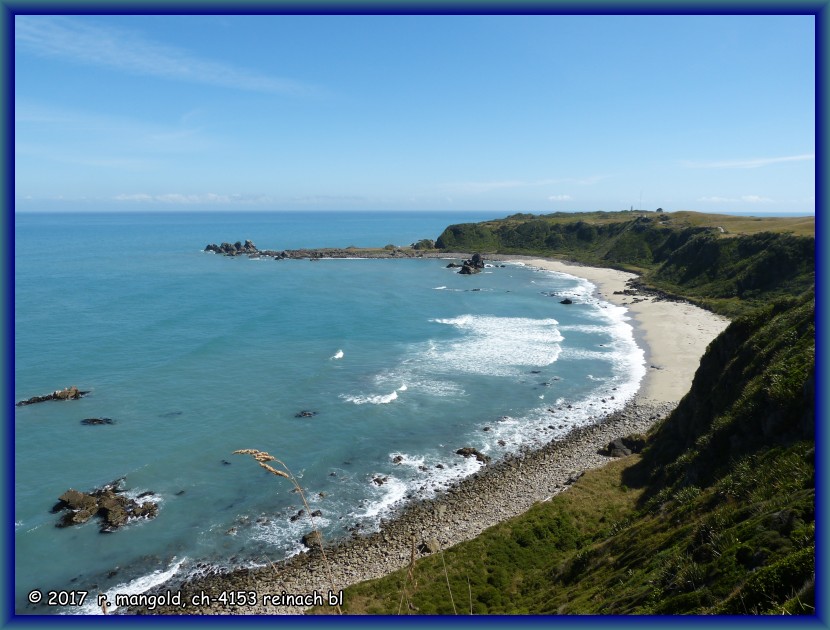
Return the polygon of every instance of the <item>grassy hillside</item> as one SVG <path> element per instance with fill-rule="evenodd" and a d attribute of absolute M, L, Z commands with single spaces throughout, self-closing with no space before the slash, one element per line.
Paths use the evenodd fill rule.
<path fill-rule="evenodd" d="M 472 251 L 538 254 L 639 271 L 648 283 L 738 317 L 706 350 L 690 391 L 670 416 L 650 432 L 642 452 L 587 473 L 567 491 L 467 542 L 421 559 L 398 573 L 346 589 L 345 610 L 351 613 L 430 614 L 809 614 L 815 613 L 815 320 L 813 220 L 761 219 L 695 214 L 588 213 L 560 215 L 519 215 L 486 223 L 449 226 L 436 243 L 440 248 Z"/>
<path fill-rule="evenodd" d="M 351 613 L 416 614 L 808 614 L 814 613 L 815 485 L 813 419 L 815 343 L 813 295 L 779 302 L 732 323 L 707 350 L 691 390 L 672 415 L 652 431 L 642 455 L 619 460 L 601 470 L 590 471 L 568 491 L 514 519 L 490 529 L 476 539 L 417 561 L 414 566 L 382 579 L 356 585 L 346 591 L 345 610 Z"/>
<path fill-rule="evenodd" d="M 528 254 L 562 258 L 600 266 L 609 266 L 642 274 L 644 282 L 665 291 L 684 296 L 701 305 L 728 316 L 743 314 L 771 299 L 800 294 L 812 287 L 815 279 L 814 218 L 762 218 L 713 215 L 690 212 L 664 213 L 621 212 L 613 213 L 560 213 L 539 216 L 519 214 L 501 220 L 449 226 L 435 242 L 439 249 L 469 251 Z"/>

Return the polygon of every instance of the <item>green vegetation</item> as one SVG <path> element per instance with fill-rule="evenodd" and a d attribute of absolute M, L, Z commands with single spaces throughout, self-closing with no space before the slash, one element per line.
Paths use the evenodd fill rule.
<path fill-rule="evenodd" d="M 358 614 L 815 614 L 815 342 L 814 243 L 801 220 L 761 220 L 765 229 L 752 229 L 755 219 L 665 212 L 642 218 L 636 213 L 592 213 L 585 215 L 518 215 L 486 224 L 449 226 L 436 243 L 439 248 L 552 255 L 641 271 L 649 283 L 731 314 L 742 313 L 707 349 L 690 390 L 672 414 L 649 433 L 643 452 L 587 473 L 565 493 L 487 531 L 475 539 L 416 561 L 414 565 L 384 578 L 359 584 L 346 590 L 344 611 Z M 714 219 L 730 233 L 710 229 Z"/>
<path fill-rule="evenodd" d="M 732 323 L 707 351 L 690 392 L 670 417 L 651 432 L 645 452 L 588 472 L 567 492 L 483 533 L 475 539 L 415 562 L 402 611 L 409 614 L 453 614 L 453 603 L 460 614 L 628 614 L 814 614 L 815 507 L 814 422 L 814 298 L 807 296 L 799 300 L 785 300 Z M 344 610 L 353 614 L 398 614 L 407 569 L 346 589 Z"/>
<path fill-rule="evenodd" d="M 664 291 L 683 296 L 700 305 L 731 317 L 742 314 L 772 299 L 803 293 L 815 284 L 814 217 L 772 218 L 736 217 L 688 212 L 666 213 L 621 212 L 615 213 L 593 212 L 576 214 L 560 213 L 539 216 L 519 214 L 501 220 L 449 226 L 435 242 L 438 249 L 536 255 L 562 258 L 599 266 L 609 266 L 641 274 L 646 283 Z"/>
<path fill-rule="evenodd" d="M 431 250 L 435 249 L 435 242 L 430 239 L 422 239 L 411 245 L 412 249 L 417 250 Z"/>

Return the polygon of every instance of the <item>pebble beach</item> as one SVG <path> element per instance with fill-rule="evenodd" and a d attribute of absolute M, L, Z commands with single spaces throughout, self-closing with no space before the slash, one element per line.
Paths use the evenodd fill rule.
<path fill-rule="evenodd" d="M 411 504 L 395 517 L 382 522 L 379 531 L 369 534 L 357 534 L 336 544 L 325 544 L 325 557 L 319 547 L 275 564 L 263 557 L 263 566 L 219 573 L 206 566 L 202 575 L 191 576 L 185 583 L 167 584 L 153 593 L 180 593 L 184 606 L 164 604 L 117 611 L 121 613 L 232 615 L 302 614 L 306 608 L 302 601 L 289 605 L 277 602 L 282 593 L 306 597 L 316 592 L 324 595 L 362 581 L 381 577 L 408 565 L 414 545 L 416 558 L 476 537 L 488 528 L 527 511 L 534 503 L 545 501 L 570 487 L 586 470 L 602 466 L 610 460 L 604 449 L 615 438 L 647 432 L 654 424 L 669 414 L 689 388 L 699 361 L 708 344 L 728 325 L 728 320 L 686 302 L 669 300 L 625 290 L 636 275 L 612 269 L 590 267 L 551 259 L 498 256 L 502 260 L 518 261 L 525 265 L 586 278 L 597 286 L 598 298 L 629 308 L 637 338 L 645 348 L 648 371 L 637 396 L 619 411 L 605 417 L 593 425 L 578 429 L 535 450 L 526 450 L 501 461 L 481 466 L 481 470 L 428 500 Z M 241 601 L 217 600 L 221 593 L 240 592 L 256 594 Z M 208 594 L 197 607 L 189 604 L 196 594 Z"/>

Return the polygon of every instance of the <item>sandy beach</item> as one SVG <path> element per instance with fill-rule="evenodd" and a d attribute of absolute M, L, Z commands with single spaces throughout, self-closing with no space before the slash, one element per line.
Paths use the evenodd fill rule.
<path fill-rule="evenodd" d="M 584 278 L 597 286 L 598 298 L 629 308 L 638 341 L 645 347 L 647 372 L 638 395 L 620 411 L 598 419 L 596 424 L 577 430 L 534 451 L 524 451 L 501 462 L 481 466 L 481 471 L 448 488 L 433 499 L 412 504 L 393 519 L 382 522 L 380 531 L 367 535 L 358 535 L 326 548 L 327 563 L 317 549 L 272 566 L 263 558 L 264 567 L 219 574 L 206 567 L 205 574 L 181 584 L 167 584 L 158 590 L 180 589 L 186 602 L 193 594 L 235 591 L 255 592 L 257 601 L 231 607 L 215 603 L 196 607 L 159 606 L 152 614 L 302 614 L 304 606 L 263 605 L 263 595 L 285 593 L 296 594 L 327 593 L 363 581 L 383 576 L 408 565 L 414 545 L 417 558 L 471 539 L 492 526 L 524 512 L 537 502 L 548 500 L 576 481 L 583 471 L 605 465 L 610 458 L 602 452 L 611 439 L 644 432 L 670 412 L 689 389 L 705 347 L 730 323 L 725 319 L 685 302 L 666 301 L 652 296 L 623 294 L 634 274 L 538 258 L 496 256 L 492 259 L 521 261 L 525 265 Z M 129 613 L 148 612 L 137 608 Z"/>
<path fill-rule="evenodd" d="M 524 264 L 542 269 L 568 274 L 586 279 L 597 286 L 599 297 L 613 304 L 625 306 L 631 314 L 638 340 L 646 351 L 647 373 L 639 393 L 642 398 L 662 402 L 677 402 L 688 392 L 701 357 L 709 343 L 730 323 L 727 319 L 688 303 L 659 300 L 650 296 L 633 296 L 620 293 L 626 289 L 626 282 L 638 276 L 634 274 L 613 269 L 590 267 L 542 258 L 521 259 Z"/>

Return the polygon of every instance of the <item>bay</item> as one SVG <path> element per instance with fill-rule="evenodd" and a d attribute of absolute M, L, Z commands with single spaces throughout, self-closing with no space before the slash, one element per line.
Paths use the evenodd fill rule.
<path fill-rule="evenodd" d="M 556 438 L 619 407 L 635 393 L 645 368 L 624 309 L 598 301 L 586 280 L 498 262 L 477 276 L 459 276 L 441 260 L 286 260 L 226 258 L 201 251 L 207 243 L 251 239 L 262 249 L 400 245 L 437 236 L 450 223 L 484 220 L 495 215 L 447 213 L 265 213 L 30 214 L 15 216 L 15 400 L 21 400 L 73 384 L 92 393 L 79 401 L 43 403 L 15 409 L 15 598 L 17 613 L 93 612 L 90 608 L 34 608 L 25 599 L 30 589 L 137 592 L 170 577 L 212 566 L 260 565 L 303 551 L 299 538 L 312 528 L 307 516 L 292 520 L 304 506 L 290 486 L 232 451 L 245 448 L 264 449 L 287 464 L 303 487 L 327 540 L 371 530 L 410 500 L 431 496 L 480 466 L 454 452 L 469 445 L 494 458 Z M 88 491 L 119 478 L 133 496 L 149 490 L 161 508 L 156 519 L 135 521 L 111 534 L 100 534 L 95 523 L 59 529 L 50 508 L 67 488 Z M 113 418 L 112 425 L 84 426 L 82 418 Z M 572 404 L 581 410 L 553 416 L 547 409 Z M 570 295 L 576 303 L 567 307 L 551 296 Z"/>

